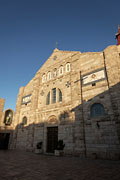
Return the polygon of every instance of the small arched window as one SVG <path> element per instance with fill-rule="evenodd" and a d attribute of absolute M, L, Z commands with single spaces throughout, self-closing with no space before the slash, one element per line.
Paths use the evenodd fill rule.
<path fill-rule="evenodd" d="M 45 73 L 42 77 L 42 82 L 43 84 L 46 80 L 46 77 Z"/>
<path fill-rule="evenodd" d="M 53 77 L 55 78 L 57 75 L 57 69 L 55 68 L 53 72 Z"/>
<path fill-rule="evenodd" d="M 70 64 L 71 63 L 67 63 L 66 66 L 66 72 L 70 72 L 71 69 Z"/>
<path fill-rule="evenodd" d="M 47 80 L 50 80 L 51 78 L 51 72 L 48 72 L 47 76 Z"/>
<path fill-rule="evenodd" d="M 58 89 L 59 98 L 58 101 L 61 102 L 62 102 L 62 93 L 60 89 Z"/>
<path fill-rule="evenodd" d="M 47 96 L 46 103 L 46 105 L 49 105 L 50 103 L 50 91 Z"/>
<path fill-rule="evenodd" d="M 25 115 L 23 118 L 22 124 L 25 125 L 27 124 L 27 117 Z"/>
<path fill-rule="evenodd" d="M 62 75 L 64 70 L 64 67 L 62 65 L 59 69 L 59 75 Z"/>
<path fill-rule="evenodd" d="M 90 111 L 91 117 L 97 117 L 104 116 L 104 106 L 103 105 L 99 103 L 96 103 L 92 105 L 91 108 L 91 113 Z"/>

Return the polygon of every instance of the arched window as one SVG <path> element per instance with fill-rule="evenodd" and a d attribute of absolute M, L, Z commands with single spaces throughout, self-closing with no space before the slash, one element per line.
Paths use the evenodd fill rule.
<path fill-rule="evenodd" d="M 25 115 L 23 118 L 22 124 L 25 125 L 27 124 L 27 117 Z"/>
<path fill-rule="evenodd" d="M 56 103 L 56 88 L 53 88 L 52 91 L 52 103 Z"/>
<path fill-rule="evenodd" d="M 61 102 L 62 102 L 62 93 L 60 89 L 58 89 L 59 98 L 58 101 Z"/>
<path fill-rule="evenodd" d="M 91 113 L 90 111 L 91 117 L 99 117 L 104 115 L 104 109 L 103 105 L 99 103 L 96 103 L 92 105 L 91 108 Z"/>
<path fill-rule="evenodd" d="M 71 63 L 67 63 L 66 66 L 66 72 L 70 72 L 71 69 L 70 64 Z"/>
<path fill-rule="evenodd" d="M 55 68 L 53 72 L 53 77 L 55 78 L 57 75 L 57 69 Z"/>
<path fill-rule="evenodd" d="M 46 103 L 46 105 L 49 105 L 50 103 L 50 91 L 47 96 Z"/>
<path fill-rule="evenodd" d="M 45 73 L 42 77 L 42 82 L 43 84 L 46 80 L 46 77 Z"/>
<path fill-rule="evenodd" d="M 49 105 L 51 103 L 62 102 L 63 98 L 62 96 L 62 92 L 59 88 L 57 89 L 58 88 L 53 88 L 52 90 L 48 92 L 46 99 L 46 105 Z"/>
<path fill-rule="evenodd" d="M 62 65 L 59 69 L 59 75 L 62 75 L 64 70 L 64 67 Z"/>
<path fill-rule="evenodd" d="M 48 72 L 47 76 L 47 80 L 50 80 L 51 78 L 51 72 Z"/>

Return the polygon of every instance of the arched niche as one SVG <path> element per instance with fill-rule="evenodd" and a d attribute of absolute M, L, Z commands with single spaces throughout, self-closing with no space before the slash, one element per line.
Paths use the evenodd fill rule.
<path fill-rule="evenodd" d="M 51 115 L 48 119 L 48 124 L 52 124 L 50 125 L 54 124 L 57 124 L 58 120 L 57 122 L 57 119 L 55 115 Z"/>
<path fill-rule="evenodd" d="M 10 126 L 12 124 L 13 118 L 13 110 L 9 109 L 5 111 L 4 120 L 4 124 L 8 126 Z"/>

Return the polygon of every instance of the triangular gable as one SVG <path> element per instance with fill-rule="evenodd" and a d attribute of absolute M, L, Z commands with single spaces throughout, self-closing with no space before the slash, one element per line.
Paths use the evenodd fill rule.
<path fill-rule="evenodd" d="M 55 64 L 56 64 L 63 61 L 65 59 L 79 52 L 80 53 L 79 51 L 62 51 L 56 48 L 55 48 L 52 54 L 51 55 L 39 70 L 38 72 L 42 71 L 43 69 L 43 71 L 48 68 L 54 65 Z"/>
<path fill-rule="evenodd" d="M 56 48 L 55 48 L 52 54 L 51 55 L 47 60 L 38 71 L 35 76 L 41 72 L 42 73 L 48 70 L 49 68 L 50 67 L 55 65 L 56 64 L 61 62 L 61 64 L 63 60 L 72 56 L 78 53 L 80 53 L 80 51 L 62 51 Z M 32 91 L 33 87 L 33 78 L 35 78 L 34 76 L 31 81 L 25 86 L 24 92 L 25 94 L 29 92 L 27 91 Z"/>

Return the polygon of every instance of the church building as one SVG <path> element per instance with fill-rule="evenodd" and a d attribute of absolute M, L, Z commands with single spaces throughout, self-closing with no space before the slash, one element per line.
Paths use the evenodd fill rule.
<path fill-rule="evenodd" d="M 26 86 L 19 89 L 16 106 L 16 113 L 11 110 L 7 110 L 2 121 L 3 122 L 2 126 L 6 127 L 7 131 L 11 129 L 10 136 L 10 140 L 8 146 L 11 149 L 17 149 L 34 152 L 36 148 L 37 143 L 42 142 L 42 153 L 47 154 L 53 154 L 56 148 L 58 140 L 63 140 L 65 145 L 64 152 L 65 154 L 83 157 L 93 157 L 105 159 L 120 159 L 120 28 L 116 36 L 118 41 L 117 45 L 108 46 L 104 51 L 98 52 L 86 52 L 82 53 L 79 51 L 65 51 L 55 48 L 52 54 L 35 75 L 31 81 Z M 2 133 L 2 129 L 0 129 L 0 133 Z M 12 117 L 12 120 L 7 117 Z M 0 115 L 1 117 L 1 110 Z"/>

